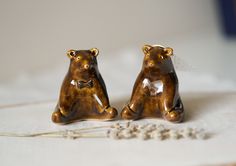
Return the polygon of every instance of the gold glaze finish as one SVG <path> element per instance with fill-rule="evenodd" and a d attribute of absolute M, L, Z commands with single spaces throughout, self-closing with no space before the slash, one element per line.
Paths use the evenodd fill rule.
<path fill-rule="evenodd" d="M 164 47 L 159 45 L 143 45 L 143 51 L 145 55 L 141 72 L 139 74 L 134 85 L 132 94 L 131 98 L 129 102 L 123 109 L 120 116 L 124 119 L 132 119 L 134 120 L 142 118 L 151 117 L 162 117 L 167 120 L 173 122 L 182 122 L 184 115 L 184 109 L 183 104 L 179 95 L 178 88 L 178 79 L 176 74 L 170 56 L 174 55 L 173 54 L 173 49 L 168 47 Z"/>
<path fill-rule="evenodd" d="M 52 122 L 57 123 L 63 124 L 70 123 L 77 120 L 95 119 L 104 120 L 110 120 L 114 119 L 117 115 L 117 110 L 110 106 L 108 96 L 106 89 L 105 84 L 99 71 L 97 65 L 97 60 L 96 58 L 99 52 L 98 48 L 93 48 L 89 50 L 68 50 L 67 55 L 70 59 L 70 63 L 69 70 L 65 77 L 61 88 L 59 100 L 55 110 L 52 115 Z"/>

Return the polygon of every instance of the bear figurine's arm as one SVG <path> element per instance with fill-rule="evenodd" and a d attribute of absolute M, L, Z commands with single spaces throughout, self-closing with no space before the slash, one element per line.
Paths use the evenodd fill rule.
<path fill-rule="evenodd" d="M 170 121 L 177 122 L 181 122 L 183 119 L 183 113 L 184 111 L 183 104 L 180 97 L 178 90 L 178 81 L 177 77 L 175 73 L 172 73 L 170 74 L 164 78 L 163 79 L 164 85 L 163 92 L 161 96 L 159 104 L 160 110 L 165 119 L 167 119 Z"/>
<path fill-rule="evenodd" d="M 150 92 L 148 86 L 145 85 L 145 78 L 141 75 L 141 72 L 136 80 L 133 90 L 131 98 L 127 106 L 125 107 L 124 107 L 121 114 L 122 118 L 127 119 L 136 119 L 140 118 L 141 115 L 144 108 L 144 103 L 146 98 Z"/>
<path fill-rule="evenodd" d="M 134 85 L 131 97 L 131 101 L 135 96 L 141 96 L 139 97 L 143 96 L 144 97 L 150 94 L 149 85 L 148 86 L 149 81 L 148 79 L 144 77 L 142 73 L 140 73 L 137 78 Z"/>
<path fill-rule="evenodd" d="M 63 82 L 60 92 L 59 100 L 57 106 L 60 111 L 64 116 L 68 116 L 72 110 L 71 111 L 71 106 L 74 104 L 71 102 L 75 101 L 73 99 L 75 94 L 72 92 L 74 92 L 73 87 L 74 89 L 74 85 L 71 82 L 74 80 L 70 80 L 68 77 L 68 76 L 67 74 Z"/>
<path fill-rule="evenodd" d="M 99 111 L 100 112 L 101 112 L 106 108 L 110 106 L 108 97 L 106 89 L 102 83 L 101 84 L 101 79 L 99 80 L 96 78 L 95 78 L 91 81 L 93 81 L 93 94 L 92 94 L 94 98 L 94 99 L 97 103 L 96 105 Z"/>
<path fill-rule="evenodd" d="M 109 100 L 108 93 L 107 92 L 105 83 L 100 73 L 98 76 L 98 79 L 101 84 L 101 88 L 103 89 L 104 93 L 105 97 L 106 95 L 107 101 L 108 99 Z M 108 101 L 108 102 L 109 102 L 109 101 Z"/>

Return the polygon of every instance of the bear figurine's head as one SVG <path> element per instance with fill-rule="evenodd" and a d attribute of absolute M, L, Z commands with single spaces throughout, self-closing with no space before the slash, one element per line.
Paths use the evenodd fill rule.
<path fill-rule="evenodd" d="M 158 45 L 144 45 L 143 48 L 142 48 L 145 55 L 144 60 L 144 66 L 148 68 L 157 68 L 165 61 L 169 59 L 171 58 L 169 57 L 173 55 L 173 49 L 169 47 L 165 47 Z"/>
<path fill-rule="evenodd" d="M 90 71 L 96 69 L 97 69 L 97 61 L 96 57 L 98 56 L 99 52 L 100 51 L 96 48 L 93 48 L 89 50 L 71 50 L 67 51 L 67 55 L 70 59 L 71 63 L 70 64 L 70 68 L 72 72 L 83 72 Z"/>

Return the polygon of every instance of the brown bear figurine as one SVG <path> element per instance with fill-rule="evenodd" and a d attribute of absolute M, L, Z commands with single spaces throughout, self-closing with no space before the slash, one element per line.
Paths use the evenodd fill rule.
<path fill-rule="evenodd" d="M 142 118 L 151 117 L 162 117 L 167 120 L 173 122 L 179 122 L 183 121 L 184 111 L 183 104 L 179 95 L 178 88 L 178 80 L 170 56 L 174 55 L 173 54 L 173 48 L 165 47 L 157 45 L 143 45 L 143 51 L 145 55 L 141 72 L 139 74 L 135 82 L 131 98 L 129 102 L 123 109 L 120 116 L 124 119 L 132 119 L 134 120 Z"/>
<path fill-rule="evenodd" d="M 56 123 L 66 124 L 78 120 L 94 119 L 105 120 L 111 120 L 115 118 L 118 114 L 116 109 L 110 106 L 108 96 L 106 89 L 105 84 L 100 73 L 99 72 L 96 58 L 99 52 L 98 48 L 94 48 L 89 50 L 70 50 L 66 53 L 70 59 L 70 64 L 68 73 L 65 77 L 61 88 L 59 100 L 55 110 L 52 115 L 52 121 Z"/>

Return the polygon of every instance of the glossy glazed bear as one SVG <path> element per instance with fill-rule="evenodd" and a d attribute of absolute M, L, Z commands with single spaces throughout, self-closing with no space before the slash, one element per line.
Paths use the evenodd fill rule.
<path fill-rule="evenodd" d="M 94 48 L 89 50 L 70 50 L 66 53 L 70 59 L 70 63 L 69 70 L 65 77 L 61 88 L 59 100 L 55 110 L 52 115 L 52 121 L 56 123 L 64 124 L 79 120 L 93 119 L 104 120 L 110 120 L 114 119 L 117 115 L 117 110 L 110 106 L 108 96 L 106 89 L 105 84 L 100 73 L 99 72 L 96 58 L 99 52 L 98 48 Z"/>
<path fill-rule="evenodd" d="M 145 55 L 144 58 L 142 69 L 138 76 L 134 85 L 132 94 L 131 98 L 129 102 L 123 109 L 120 116 L 124 119 L 132 119 L 134 120 L 142 118 L 151 117 L 162 117 L 169 121 L 174 122 L 179 122 L 183 121 L 184 113 L 184 108 L 178 90 L 178 79 L 173 66 L 171 58 L 173 54 L 173 48 L 165 47 L 157 45 L 143 45 L 143 51 Z"/>

